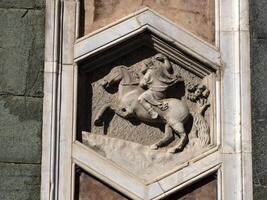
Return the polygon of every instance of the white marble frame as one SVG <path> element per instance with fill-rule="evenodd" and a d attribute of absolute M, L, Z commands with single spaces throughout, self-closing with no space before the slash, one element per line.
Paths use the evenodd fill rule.
<path fill-rule="evenodd" d="M 77 40 L 74 46 L 74 62 L 80 62 L 88 57 L 112 46 L 133 36 L 145 30 L 148 30 L 159 36 L 157 43 L 162 43 L 161 38 L 172 42 L 177 48 L 181 48 L 188 53 L 192 57 L 205 63 L 205 70 L 199 66 L 198 71 L 204 70 L 203 75 L 215 70 L 220 71 L 220 54 L 216 48 L 196 37 L 182 28 L 178 27 L 168 20 L 152 10 L 145 8 L 111 25 L 104 28 L 99 31 L 84 37 Z M 208 173 L 206 173 L 208 169 L 217 168 L 220 164 L 220 160 L 215 152 L 218 151 L 218 146 L 209 150 L 201 155 L 181 165 L 170 171 L 166 171 L 166 173 L 148 182 L 143 182 L 137 178 L 132 174 L 117 166 L 113 166 L 108 160 L 103 158 L 93 151 L 76 142 L 73 147 L 73 156 L 74 162 L 83 167 L 90 173 L 103 180 L 127 195 L 135 199 L 155 199 L 164 195 L 170 191 L 176 191 L 172 188 L 177 188 L 185 187 Z M 175 48 L 171 50 L 166 47 L 162 47 L 159 51 L 164 50 L 164 53 L 175 60 L 172 54 L 176 51 Z M 215 131 L 211 130 L 213 137 L 220 134 L 219 130 Z M 216 119 L 221 119 L 218 115 L 220 112 L 213 112 Z M 214 142 L 215 145 L 220 145 L 220 140 Z M 174 55 L 178 58 L 180 56 L 178 52 Z M 192 70 L 193 63 L 189 66 Z M 216 111 L 216 106 L 211 108 Z M 205 71 L 208 66 L 209 68 L 208 72 Z M 182 175 L 187 173 L 187 177 Z M 215 98 L 219 100 L 219 96 Z M 216 155 L 215 160 L 213 155 Z"/>
<path fill-rule="evenodd" d="M 218 199 L 228 200 L 249 200 L 253 199 L 252 194 L 251 140 L 250 109 L 250 81 L 248 11 L 248 0 L 216 0 L 216 47 L 221 53 L 223 68 L 221 72 L 221 79 L 217 80 L 216 85 L 216 91 L 222 91 L 215 95 L 224 97 L 216 103 L 217 112 L 224 110 L 221 116 L 217 118 L 217 131 L 222 131 L 223 134 L 217 139 L 222 141 L 221 148 L 217 151 L 210 154 L 213 167 L 205 169 L 208 173 L 218 171 L 218 186 L 219 191 Z M 80 160 L 72 158 L 72 152 L 74 156 L 77 142 L 73 143 L 75 139 L 73 132 L 75 128 L 74 118 L 76 113 L 75 109 L 76 83 L 77 68 L 74 62 L 74 46 L 77 30 L 77 18 L 79 1 L 71 0 L 46 0 L 46 29 L 44 85 L 43 128 L 41 197 L 42 200 L 56 200 L 60 199 L 69 200 L 73 199 L 73 186 L 74 162 L 79 163 L 82 167 L 86 168 Z M 171 190 L 167 189 L 163 195 L 178 189 L 188 183 L 181 183 L 178 188 L 171 186 Z M 145 199 L 152 198 L 159 199 L 163 196 L 141 196 L 138 196 Z M 173 180 L 178 180 L 170 177 L 170 181 L 165 179 L 166 183 L 162 186 L 168 187 L 168 183 L 173 183 Z M 196 179 L 192 177 L 192 182 Z"/>

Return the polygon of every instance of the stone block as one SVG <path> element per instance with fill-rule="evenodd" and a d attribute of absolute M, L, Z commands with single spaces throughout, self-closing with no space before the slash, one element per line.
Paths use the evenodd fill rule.
<path fill-rule="evenodd" d="M 267 89 L 266 85 L 267 75 L 267 69 L 266 71 L 267 65 L 267 39 L 260 39 L 262 40 L 253 39 L 251 42 L 251 53 L 252 51 L 251 58 L 251 64 L 252 96 L 252 115 L 254 119 L 265 118 L 266 120 L 267 116 Z"/>
<path fill-rule="evenodd" d="M 267 190 L 267 170 L 259 174 L 259 184 L 266 187 Z"/>
<path fill-rule="evenodd" d="M 0 199 L 3 200 L 36 200 L 40 199 L 40 165 L 38 164 L 18 164 L 4 163 L 0 163 Z"/>
<path fill-rule="evenodd" d="M 250 9 L 252 9 L 253 21 L 251 21 L 252 30 L 251 47 L 251 80 L 252 92 L 251 96 L 252 100 L 252 147 L 253 169 L 253 180 L 254 184 L 253 188 L 254 192 L 254 199 L 261 200 L 265 200 L 267 195 L 266 177 L 267 173 L 267 158 L 266 160 L 267 148 L 265 142 L 267 139 L 267 90 L 266 84 L 267 74 L 266 66 L 267 68 L 267 39 L 266 35 L 267 31 L 266 24 L 267 26 L 266 20 L 264 21 L 267 17 L 264 7 L 267 8 L 267 4 L 262 1 L 257 0 L 250 3 L 254 6 Z M 263 4 L 259 4 L 260 1 Z M 259 38 L 261 39 L 254 39 Z"/>
<path fill-rule="evenodd" d="M 257 184 L 267 185 L 266 180 L 263 179 L 266 179 L 267 165 L 267 156 L 266 158 L 267 150 L 266 142 L 267 140 L 267 119 L 257 119 L 259 120 L 254 119 L 252 122 L 252 141 L 253 167 L 254 183 Z"/>
<path fill-rule="evenodd" d="M 45 7 L 45 0 L 0 0 L 0 8 L 41 8 Z"/>
<path fill-rule="evenodd" d="M 40 10 L 9 9 L 0 9 L 0 77 L 1 75 L 0 84 L 0 94 L 7 94 L 22 95 L 33 96 L 42 96 L 43 75 L 44 41 L 44 11 Z"/>
<path fill-rule="evenodd" d="M 267 7 L 267 1 L 265 0 L 253 0 L 251 1 L 250 2 L 250 11 L 251 9 L 250 16 L 250 22 L 251 28 L 250 26 L 252 37 L 255 38 L 267 38 L 267 20 L 266 22 L 267 16 L 267 11 L 266 13 Z"/>
<path fill-rule="evenodd" d="M 0 96 L 0 144 L 1 148 L 0 155 L 0 161 L 8 162 L 35 163 L 40 163 L 41 157 L 41 146 L 42 108 L 42 98 L 23 97 L 11 96 Z"/>
<path fill-rule="evenodd" d="M 253 190 L 254 195 L 254 199 L 257 200 L 266 200 L 267 194 L 267 190 L 265 185 L 265 187 L 263 186 L 256 186 L 253 188 L 254 192 Z"/>

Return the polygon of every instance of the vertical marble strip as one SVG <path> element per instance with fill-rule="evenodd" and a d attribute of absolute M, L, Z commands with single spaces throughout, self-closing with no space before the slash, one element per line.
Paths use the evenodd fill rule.
<path fill-rule="evenodd" d="M 245 151 L 250 151 L 251 146 L 250 141 L 251 136 L 250 133 L 250 108 L 250 96 L 249 59 L 249 45 L 248 26 L 248 2 L 240 0 L 221 0 L 220 3 L 220 48 L 222 55 L 222 59 L 224 63 L 224 69 L 222 77 L 223 89 L 223 124 L 223 147 L 222 151 L 223 155 L 223 162 L 222 177 L 223 185 L 222 192 L 222 199 L 252 199 L 251 181 L 251 154 Z"/>
<path fill-rule="evenodd" d="M 58 54 L 57 50 L 58 44 L 57 38 L 58 34 L 59 1 L 50 0 L 46 0 L 46 5 L 45 44 L 45 54 L 44 77 L 44 83 L 43 114 L 42 141 L 42 155 L 41 178 L 41 200 L 52 200 L 53 198 L 55 185 L 55 174 L 54 174 L 56 166 L 55 163 L 55 146 L 57 115 L 56 116 L 57 110 L 57 81 L 58 75 L 57 71 L 58 67 Z"/>
<path fill-rule="evenodd" d="M 241 68 L 240 66 L 241 80 L 241 115 L 242 127 L 241 131 L 242 149 L 242 158 L 241 156 L 242 161 L 241 166 L 242 164 L 242 199 L 247 200 L 253 199 L 253 195 L 252 186 L 253 182 L 252 177 L 252 153 L 251 146 L 252 148 L 251 136 L 252 138 L 251 131 L 251 92 L 250 69 L 250 45 L 249 22 L 249 0 L 241 0 L 240 3 L 240 54 L 241 54 L 240 58 L 240 62 Z"/>
<path fill-rule="evenodd" d="M 71 142 L 68 143 L 69 139 L 63 137 L 67 137 L 71 138 L 71 133 L 66 135 L 58 127 L 65 127 L 59 119 L 63 120 L 60 114 L 60 105 L 64 106 L 65 101 L 72 101 L 73 89 L 73 81 L 70 80 L 73 79 L 73 68 L 72 64 L 73 60 L 74 30 L 75 22 L 75 1 L 58 1 L 46 0 L 46 27 L 45 58 L 44 81 L 44 94 L 43 117 L 43 133 L 42 138 L 43 142 L 42 153 L 42 172 L 41 195 L 41 200 L 64 199 L 70 199 L 71 194 L 69 189 L 63 188 L 63 185 L 66 187 L 71 187 L 71 170 L 67 173 L 69 177 L 62 173 L 71 169 L 71 154 L 66 151 L 62 147 L 67 147 L 67 142 L 69 145 L 69 151 L 71 151 Z M 70 180 L 64 184 L 61 179 Z M 66 66 L 61 65 L 62 62 L 70 64 Z M 65 114 L 63 116 L 72 117 L 71 112 L 70 115 Z M 62 191 L 67 191 L 63 196 L 62 195 Z M 62 48 L 67 50 L 62 53 Z M 63 108 L 63 110 L 68 111 L 68 109 Z M 61 88 L 62 84 L 66 86 Z M 63 29 L 59 28 L 63 25 Z M 61 75 L 64 78 L 61 80 Z M 62 163 L 66 164 L 66 168 L 63 164 Z M 61 99 L 60 97 L 66 97 Z M 69 106 L 70 109 L 73 106 Z M 61 170 L 62 166 L 64 169 Z M 59 171 L 60 174 L 56 173 Z M 62 34 L 62 29 L 64 33 Z"/>
<path fill-rule="evenodd" d="M 58 194 L 59 194 L 58 199 L 64 199 L 68 200 L 71 199 L 72 183 L 72 161 L 71 157 L 72 141 L 73 119 L 73 98 L 74 100 L 73 91 L 74 91 L 73 84 L 74 72 L 73 65 L 62 65 L 61 98 L 61 107 L 60 118 L 59 153 L 59 184 L 58 189 L 59 187 Z"/>
<path fill-rule="evenodd" d="M 65 64 L 73 64 L 73 55 L 75 39 L 76 31 L 75 27 L 76 25 L 76 2 L 74 1 L 64 1 L 63 21 L 63 27 L 62 32 L 63 30 L 62 39 L 62 63 Z"/>
<path fill-rule="evenodd" d="M 60 9 L 60 0 L 46 0 L 46 11 L 45 22 L 46 20 L 45 29 L 45 61 L 51 61 L 49 62 L 58 61 L 58 50 L 59 42 L 58 38 L 59 34 L 59 27 Z"/>
<path fill-rule="evenodd" d="M 71 155 L 73 132 L 73 118 L 74 104 L 73 106 L 74 98 L 74 75 L 73 56 L 73 52 L 75 37 L 76 10 L 76 1 L 64 1 L 63 10 L 62 31 L 63 29 L 62 38 L 62 78 L 60 86 L 61 88 L 61 99 L 60 103 L 61 107 L 60 119 L 59 152 L 59 182 L 58 199 L 72 199 L 73 183 L 73 168 Z"/>
<path fill-rule="evenodd" d="M 77 133 L 76 134 L 77 128 L 77 111 L 78 95 L 78 65 L 75 63 L 73 66 L 74 71 L 73 74 L 74 77 L 73 82 L 73 88 L 74 92 L 73 97 L 74 95 L 73 104 L 73 128 L 72 133 L 73 131 L 72 137 L 72 141 L 73 143 L 76 139 Z"/>
<path fill-rule="evenodd" d="M 238 13 L 239 8 L 238 4 L 238 0 L 221 0 L 220 3 L 220 49 L 223 62 L 222 85 L 222 91 L 221 95 L 223 100 L 222 105 L 223 110 L 222 125 L 222 160 L 223 164 L 222 169 L 222 199 L 229 200 L 233 199 L 238 200 L 240 199 L 240 156 L 236 145 L 239 141 L 240 130 L 239 129 L 240 119 L 239 74 L 238 70 L 239 68 L 239 35 L 237 22 L 239 18 Z"/>

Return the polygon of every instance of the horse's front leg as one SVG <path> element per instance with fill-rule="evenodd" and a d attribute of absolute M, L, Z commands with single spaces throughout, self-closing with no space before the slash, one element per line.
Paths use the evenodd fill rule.
<path fill-rule="evenodd" d="M 168 124 L 166 124 L 165 127 L 165 131 L 164 136 L 161 140 L 154 144 L 149 147 L 152 149 L 158 149 L 159 147 L 163 147 L 167 145 L 172 141 L 174 140 L 174 136 L 173 131 L 170 125 Z"/>
<path fill-rule="evenodd" d="M 103 124 L 103 119 L 104 113 L 108 110 L 112 111 L 119 116 L 123 118 L 127 118 L 128 117 L 133 113 L 129 111 L 129 109 L 121 107 L 116 104 L 111 103 L 109 104 L 108 104 L 102 107 L 98 112 L 95 118 L 94 123 L 97 126 L 102 126 Z"/>
<path fill-rule="evenodd" d="M 94 120 L 94 125 L 98 126 L 102 126 L 103 124 L 103 117 L 105 112 L 109 109 L 111 109 L 112 105 L 113 104 L 106 104 L 108 105 L 104 105 L 98 112 Z"/>
<path fill-rule="evenodd" d="M 133 111 L 132 108 L 128 107 L 122 107 L 116 104 L 112 104 L 111 107 L 111 108 L 115 113 L 116 114 L 121 117 L 125 119 L 126 119 L 133 115 Z"/>

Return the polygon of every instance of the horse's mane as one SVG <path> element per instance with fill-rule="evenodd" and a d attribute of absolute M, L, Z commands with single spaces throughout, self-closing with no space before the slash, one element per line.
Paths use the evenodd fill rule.
<path fill-rule="evenodd" d="M 131 78 L 130 83 L 123 83 L 121 83 L 125 85 L 126 84 L 126 85 L 130 84 L 130 85 L 132 84 L 137 85 L 135 84 L 139 84 L 140 77 L 139 76 L 137 72 L 136 72 L 132 69 L 131 68 L 124 65 L 118 65 L 120 66 L 116 66 L 116 68 L 123 69 L 127 71 L 128 74 L 129 72 L 129 77 Z"/>

